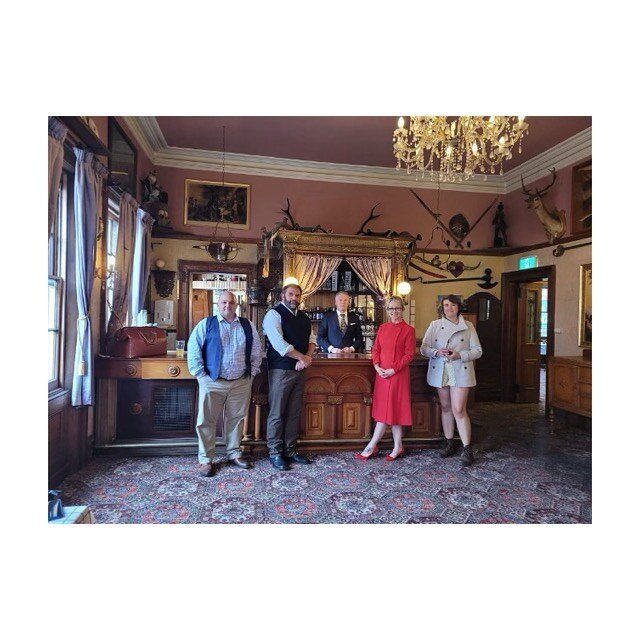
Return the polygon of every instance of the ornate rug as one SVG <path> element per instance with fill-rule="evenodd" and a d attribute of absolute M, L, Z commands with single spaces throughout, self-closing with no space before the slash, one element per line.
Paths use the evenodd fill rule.
<path fill-rule="evenodd" d="M 196 457 L 174 456 L 151 458 L 94 458 L 83 470 L 67 478 L 61 486 L 63 504 L 89 505 L 98 523 L 138 524 L 143 523 L 319 523 L 352 524 L 375 523 L 591 523 L 591 431 L 587 428 L 556 426 L 555 434 L 539 405 L 497 403 L 477 403 L 473 410 L 475 465 L 462 469 L 458 456 L 442 460 L 437 449 L 411 451 L 403 458 L 389 464 L 382 455 L 365 463 L 354 459 L 353 451 L 311 455 L 314 463 L 309 466 L 294 465 L 290 472 L 278 472 L 266 458 L 259 458 L 251 471 L 224 465 L 212 479 L 198 476 Z"/>

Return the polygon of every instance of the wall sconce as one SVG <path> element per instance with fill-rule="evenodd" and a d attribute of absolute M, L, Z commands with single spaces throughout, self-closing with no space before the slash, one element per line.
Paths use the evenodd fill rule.
<path fill-rule="evenodd" d="M 163 268 L 166 264 L 164 260 L 158 259 L 155 264 L 156 270 L 152 271 L 154 281 L 154 285 L 157 293 L 160 297 L 164 298 L 171 297 L 175 283 L 176 272 L 171 270 L 164 270 Z"/>
<path fill-rule="evenodd" d="M 400 296 L 404 297 L 408 296 L 411 290 L 411 286 L 409 282 L 405 281 L 403 281 L 397 284 L 397 291 Z"/>

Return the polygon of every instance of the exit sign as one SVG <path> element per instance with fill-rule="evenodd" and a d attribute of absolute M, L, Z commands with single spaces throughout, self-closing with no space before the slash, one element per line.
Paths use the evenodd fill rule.
<path fill-rule="evenodd" d="M 538 257 L 533 255 L 531 256 L 527 256 L 520 258 L 519 263 L 519 270 L 534 268 L 538 266 Z"/>

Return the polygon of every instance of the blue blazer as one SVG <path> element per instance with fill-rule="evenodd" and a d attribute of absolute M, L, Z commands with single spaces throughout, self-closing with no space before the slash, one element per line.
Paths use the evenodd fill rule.
<path fill-rule="evenodd" d="M 329 345 L 337 348 L 354 347 L 356 352 L 363 352 L 364 348 L 364 341 L 360 321 L 358 315 L 348 311 L 347 318 L 347 329 L 344 336 L 339 328 L 338 315 L 336 311 L 331 311 L 324 314 L 319 326 L 317 335 L 318 343 L 324 352 L 328 352 Z"/>

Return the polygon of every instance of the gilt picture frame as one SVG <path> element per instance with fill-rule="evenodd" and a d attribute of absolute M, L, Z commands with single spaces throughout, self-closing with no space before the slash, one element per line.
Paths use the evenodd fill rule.
<path fill-rule="evenodd" d="M 571 233 L 576 234 L 591 231 L 592 225 L 592 161 L 589 160 L 579 165 L 574 167 L 572 171 L 572 202 Z"/>
<path fill-rule="evenodd" d="M 579 309 L 579 331 L 578 346 L 581 348 L 592 349 L 592 263 L 580 265 L 580 286 Z"/>
<path fill-rule="evenodd" d="M 250 185 L 244 184 L 186 179 L 185 184 L 184 213 L 184 225 L 216 226 L 222 224 L 232 229 L 250 229 Z"/>
<path fill-rule="evenodd" d="M 108 146 L 110 154 L 108 158 L 108 184 L 127 192 L 137 199 L 137 150 L 135 146 L 114 117 L 108 117 Z"/>

